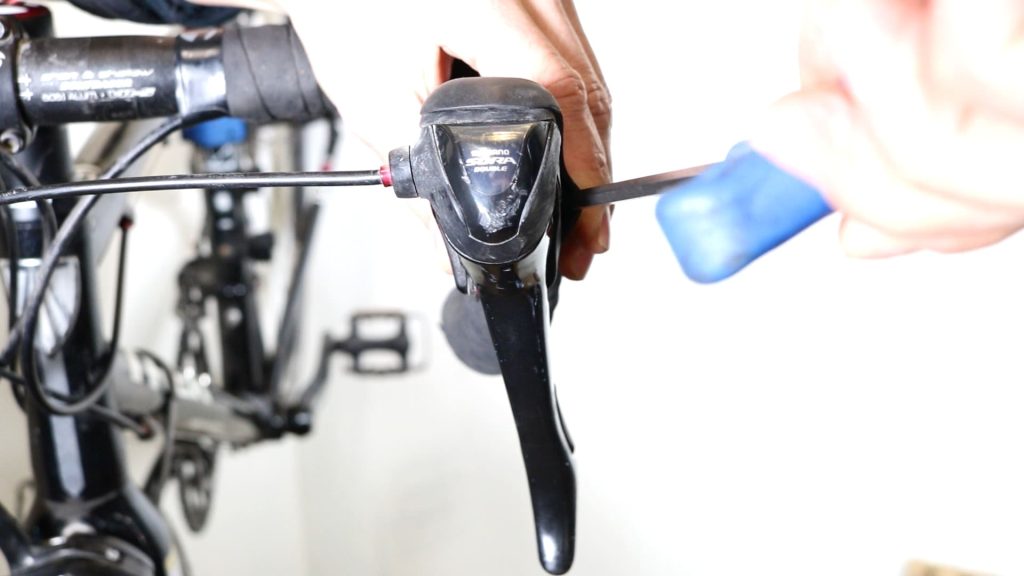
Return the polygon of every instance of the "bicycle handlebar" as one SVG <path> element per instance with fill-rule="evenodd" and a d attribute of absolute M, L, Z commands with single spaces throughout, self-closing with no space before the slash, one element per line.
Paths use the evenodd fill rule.
<path fill-rule="evenodd" d="M 30 127 L 90 121 L 122 121 L 156 117 L 187 116 L 202 112 L 217 111 L 258 123 L 274 121 L 304 121 L 327 116 L 333 108 L 316 83 L 310 63 L 294 30 L 285 24 L 252 28 L 212 29 L 185 32 L 175 38 L 134 36 L 83 38 L 21 38 L 0 47 L 7 56 L 0 59 L 0 82 L 16 82 L 16 90 L 0 86 L 0 106 L 8 106 L 3 95 L 14 92 L 23 125 Z M 1 64 L 6 60 L 14 60 L 10 73 Z M 17 128 L 3 125 L 0 132 Z"/>
<path fill-rule="evenodd" d="M 538 550 L 543 568 L 553 574 L 564 574 L 573 562 L 575 542 L 576 484 L 571 442 L 564 428 L 548 367 L 547 330 L 559 282 L 557 267 L 562 231 L 570 228 L 576 209 L 561 205 L 562 190 L 572 188 L 561 157 L 561 115 L 555 99 L 540 86 L 522 79 L 454 80 L 435 92 L 424 106 L 424 130 L 417 145 L 396 151 L 389 166 L 398 196 L 418 195 L 429 199 L 457 264 L 473 282 L 459 287 L 476 295 L 487 317 L 517 428 L 531 493 Z M 15 63 L 0 69 L 0 144 L 12 130 L 23 130 L 21 143 L 27 143 L 34 127 L 83 121 L 122 121 L 161 116 L 192 118 L 218 112 L 256 122 L 279 120 L 301 121 L 326 116 L 332 109 L 317 85 L 296 33 L 286 26 L 260 28 L 192 31 L 174 38 L 142 37 L 51 39 L 0 38 L 0 61 Z M 173 395 L 180 414 L 169 424 L 175 431 L 240 443 L 286 430 L 289 412 L 260 398 L 213 397 L 202 385 L 181 387 L 170 374 L 165 383 L 117 377 L 113 397 L 124 413 L 145 415 Z M 75 184 L 9 194 L 4 200 L 23 199 L 27 194 L 76 195 L 123 187 L 141 191 L 140 181 L 107 183 Z M 184 180 L 163 176 L 154 188 L 183 188 Z M 369 183 L 382 183 L 380 173 L 360 174 Z M 198 403 L 182 396 L 191 388 L 200 395 Z M 209 422 L 224 422 L 225 430 L 208 430 Z M 196 427 L 182 425 L 194 414 Z M 7 120 L 13 104 L 17 122 Z"/>

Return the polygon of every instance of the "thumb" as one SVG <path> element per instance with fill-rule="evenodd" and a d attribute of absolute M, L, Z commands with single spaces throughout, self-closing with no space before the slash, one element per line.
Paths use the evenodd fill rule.
<path fill-rule="evenodd" d="M 996 210 L 918 185 L 891 158 L 859 109 L 837 90 L 804 90 L 785 97 L 773 106 L 751 138 L 751 146 L 779 167 L 814 187 L 833 209 L 844 214 L 846 221 L 839 239 L 848 254 L 861 257 L 884 257 L 926 248 L 944 251 L 956 251 L 989 244 L 1017 229 L 1014 211 Z"/>
<path fill-rule="evenodd" d="M 751 146 L 784 170 L 816 188 L 830 206 L 840 212 L 846 212 L 849 205 L 843 191 L 847 188 L 844 183 L 850 157 L 850 136 L 855 130 L 853 125 L 855 114 L 848 100 L 837 90 L 802 90 L 780 100 L 770 109 L 751 137 Z M 850 256 L 864 258 L 888 257 L 915 251 L 917 247 L 907 241 L 891 235 L 847 214 L 843 218 L 839 233 L 839 239 L 844 251 Z"/>
<path fill-rule="evenodd" d="M 751 146 L 781 168 L 818 189 L 834 209 L 842 210 L 844 203 L 839 191 L 845 167 L 854 113 L 851 105 L 841 92 L 834 90 L 801 90 L 779 100 L 770 108 L 755 128 L 750 138 Z"/>

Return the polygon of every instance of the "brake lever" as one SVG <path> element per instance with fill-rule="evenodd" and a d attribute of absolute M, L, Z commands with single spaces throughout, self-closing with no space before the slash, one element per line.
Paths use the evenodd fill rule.
<path fill-rule="evenodd" d="M 548 326 L 559 279 L 557 268 L 564 218 L 571 219 L 571 212 L 563 212 L 562 190 L 568 183 L 561 155 L 561 115 L 555 99 L 539 85 L 525 80 L 502 78 L 464 78 L 445 83 L 426 100 L 421 111 L 421 137 L 412 147 L 397 149 L 389 155 L 390 179 L 397 196 L 428 198 L 450 254 L 459 289 L 478 301 L 496 354 L 515 422 L 529 482 L 539 557 L 544 570 L 556 575 L 568 571 L 574 559 L 576 516 L 576 482 L 571 443 L 562 421 L 548 363 Z"/>

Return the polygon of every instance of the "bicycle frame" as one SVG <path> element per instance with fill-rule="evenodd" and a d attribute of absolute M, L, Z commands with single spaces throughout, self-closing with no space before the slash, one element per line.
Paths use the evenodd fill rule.
<path fill-rule="evenodd" d="M 229 206 L 213 191 L 205 191 L 211 246 L 210 254 L 186 264 L 181 278 L 207 277 L 198 304 L 201 308 L 207 295 L 218 300 L 224 381 L 223 393 L 218 388 L 201 390 L 206 396 L 176 398 L 177 417 L 164 425 L 174 428 L 177 443 L 222 442 L 240 446 L 287 433 L 290 423 L 275 386 L 293 350 L 303 276 L 317 220 L 316 203 L 302 211 L 298 251 L 279 331 L 280 353 L 268 360 L 262 343 L 255 299 L 255 281 L 251 268 L 250 229 L 239 194 Z M 169 529 L 156 507 L 163 481 L 150 482 L 145 493 L 128 479 L 120 429 L 87 413 L 73 416 L 51 416 L 33 402 L 25 402 L 37 495 L 25 527 L 29 542 L 56 542 L 86 528 L 113 538 L 141 551 L 151 562 L 155 574 L 171 573 L 166 566 L 177 562 Z M 66 260 L 76 262 L 81 282 L 69 275 L 55 278 L 51 291 L 78 290 L 79 305 L 60 352 L 53 357 L 37 350 L 42 382 L 56 393 L 76 395 L 90 388 L 90 367 L 104 354 L 110 352 L 101 331 L 101 308 L 96 280 L 100 259 L 127 207 L 124 196 L 106 196 L 90 216 L 91 225 Z M 122 354 L 110 376 L 115 384 L 101 402 L 110 409 L 115 407 L 132 416 L 155 413 L 183 382 L 173 382 L 177 375 L 150 381 L 144 387 L 132 379 L 129 359 Z M 70 157 L 62 128 L 44 130 L 24 154 L 43 182 L 72 180 Z M 108 126 L 86 147 L 86 154 L 99 150 L 118 151 L 118 142 L 129 141 L 139 131 Z M 21 222 L 20 237 L 41 233 L 38 222 Z M 203 359 L 197 367 L 209 377 L 204 346 L 198 347 Z M 183 299 L 197 285 L 181 280 Z M 59 215 L 68 213 L 71 202 L 55 203 Z M 104 158 L 85 159 L 86 165 L 103 166 Z M 182 343 L 190 341 L 188 329 L 183 329 Z M 300 432 L 308 432 L 308 421 L 301 422 Z M 11 553 L 13 564 L 22 555 Z"/>
<path fill-rule="evenodd" d="M 159 567 L 173 556 L 169 530 L 157 509 L 127 477 L 123 445 L 120 430 L 87 414 L 72 416 L 53 416 L 31 402 L 25 402 L 25 410 L 29 427 L 32 469 L 36 485 L 36 497 L 24 527 L 32 542 L 66 541 L 84 526 L 102 527 L 102 532 L 140 550 Z M 65 394 L 80 394 L 89 389 L 91 368 L 109 346 L 102 336 L 97 273 L 98 262 L 111 229 L 102 222 L 118 221 L 123 210 L 124 199 L 112 197 L 103 201 L 92 218 L 91 234 L 84 234 L 75 243 L 69 256 L 78 265 L 77 297 L 80 303 L 69 327 L 64 344 L 53 357 L 37 349 L 41 380 L 48 389 Z M 64 128 L 54 127 L 39 131 L 35 141 L 23 154 L 43 182 L 67 181 L 73 177 L 70 167 L 70 155 Z M 70 210 L 71 202 L 55 202 L 55 209 L 62 217 Z M 21 235 L 39 234 L 39 227 L 28 223 Z M 100 402 L 108 408 L 115 405 L 109 393 Z M 164 574 L 162 566 L 156 573 Z"/>
<path fill-rule="evenodd" d="M 92 564 L 117 569 L 129 558 L 155 575 L 173 574 L 180 561 L 169 528 L 156 506 L 163 482 L 150 483 L 146 494 L 127 477 L 121 429 L 87 412 L 71 416 L 53 416 L 33 402 L 24 402 L 29 429 L 32 471 L 37 486 L 22 538 L 11 517 L 4 511 L 0 531 L 12 569 L 27 569 L 32 561 L 30 547 L 46 542 L 58 557 L 54 566 L 71 567 L 93 543 L 98 553 L 87 558 Z M 225 205 L 215 191 L 206 192 L 212 254 L 200 265 L 218 272 L 204 289 L 218 300 L 225 392 L 209 392 L 206 397 L 176 400 L 178 414 L 174 422 L 165 422 L 181 443 L 205 440 L 243 445 L 288 432 L 289 419 L 277 396 L 282 370 L 293 350 L 303 273 L 318 219 L 315 203 L 301 213 L 298 251 L 279 331 L 279 353 L 268 361 L 260 334 L 251 264 L 250 229 L 240 201 Z M 71 263 L 68 273 L 55 276 L 50 293 L 72 293 L 76 305 L 55 355 L 36 347 L 40 379 L 50 391 L 75 397 L 93 386 L 91 369 L 104 354 L 114 353 L 102 332 L 100 295 L 97 280 L 99 262 L 128 206 L 122 194 L 103 197 L 89 217 L 88 232 L 80 236 L 63 262 Z M 140 415 L 156 412 L 176 390 L 173 373 L 140 386 L 131 380 L 124 356 L 120 355 L 110 375 L 116 382 L 100 401 L 101 406 Z M 66 182 L 75 179 L 64 127 L 42 127 L 19 158 L 44 183 Z M 88 144 L 79 163 L 96 175 L 140 133 L 129 125 L 104 125 Z M 34 217 L 19 217 L 17 233 L 21 246 L 42 246 L 40 216 L 37 210 Z M 67 215 L 76 200 L 54 201 L 54 208 L 60 220 Z M 18 273 L 28 279 L 36 261 L 21 255 Z M 34 32 L 49 34 L 48 14 Z M 21 282 L 17 300 L 24 303 L 28 282 Z M 308 422 L 303 420 L 301 432 L 308 431 Z M 90 539 L 88 532 L 104 535 Z"/>

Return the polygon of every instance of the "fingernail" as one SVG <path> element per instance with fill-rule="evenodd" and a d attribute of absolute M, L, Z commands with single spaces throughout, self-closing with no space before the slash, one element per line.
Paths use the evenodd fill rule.
<path fill-rule="evenodd" d="M 596 240 L 597 249 L 594 251 L 597 253 L 603 253 L 607 252 L 610 246 L 610 211 L 606 208 L 603 212 Z"/>

